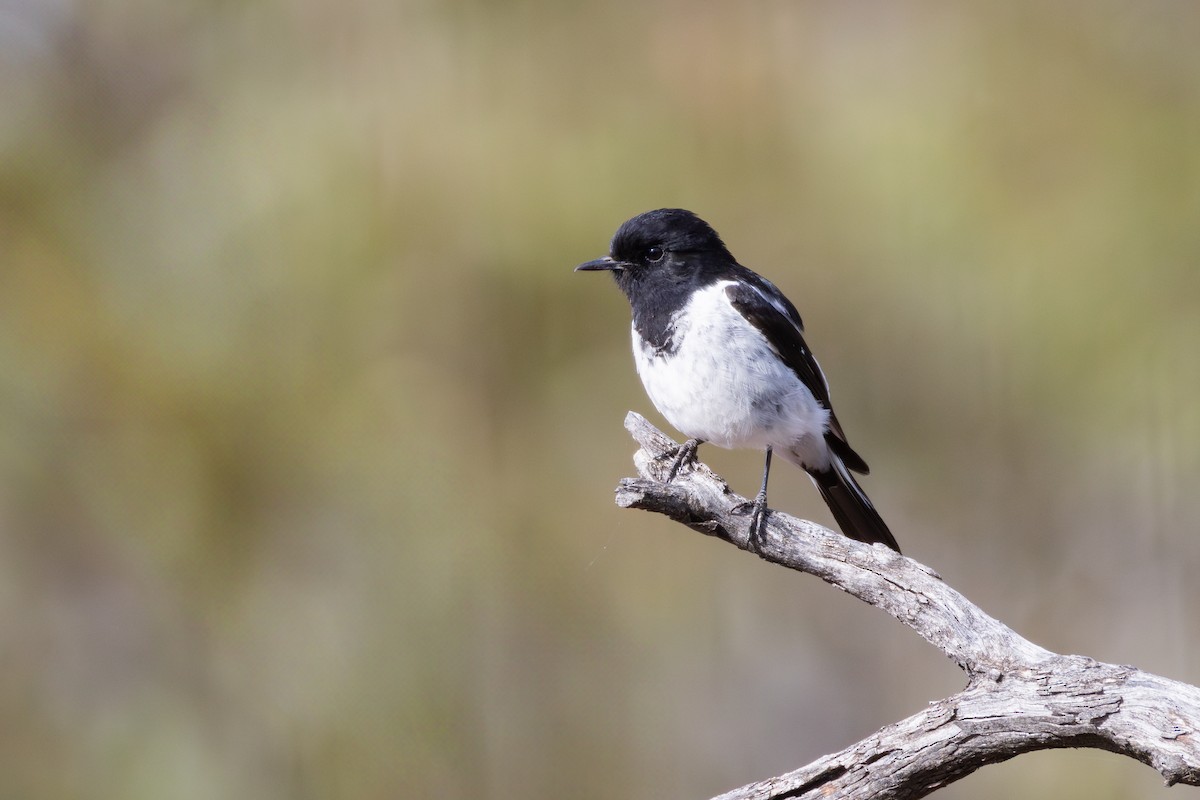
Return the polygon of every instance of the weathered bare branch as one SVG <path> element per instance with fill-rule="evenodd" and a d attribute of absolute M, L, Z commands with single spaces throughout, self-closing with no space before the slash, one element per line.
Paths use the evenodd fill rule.
<path fill-rule="evenodd" d="M 955 661 L 968 675 L 964 691 L 931 704 L 927 710 L 884 728 L 859 743 L 785 775 L 750 784 L 721 796 L 719 800 L 766 800 L 770 798 L 919 798 L 986 765 L 1034 750 L 1089 746 L 1127 755 L 1157 769 L 1167 782 L 1200 785 L 1200 688 L 1124 666 L 1102 663 L 1085 657 L 1055 654 L 1025 639 L 977 607 L 927 567 L 880 545 L 861 544 L 808 521 L 772 511 L 759 547 L 749 547 L 749 516 L 743 512 L 746 501 L 703 464 L 681 472 L 671 484 L 663 483 L 677 444 L 638 414 L 630 412 L 625 425 L 641 446 L 634 458 L 640 477 L 623 479 L 617 489 L 617 505 L 657 512 L 778 564 L 816 576 L 895 617 Z"/>

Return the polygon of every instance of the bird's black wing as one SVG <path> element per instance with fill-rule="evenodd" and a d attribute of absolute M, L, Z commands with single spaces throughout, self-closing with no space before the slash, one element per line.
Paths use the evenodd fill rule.
<path fill-rule="evenodd" d="M 776 289 L 777 298 L 773 298 L 759 288 L 742 281 L 735 281 L 725 287 L 726 294 L 732 306 L 756 328 L 761 332 L 779 356 L 810 390 L 822 406 L 827 409 L 832 409 L 827 383 L 820 368 L 805 342 L 798 315 L 784 313 L 787 307 L 771 301 L 779 299 L 788 302 Z"/>
<path fill-rule="evenodd" d="M 819 403 L 830 412 L 830 431 L 826 438 L 830 447 L 851 470 L 865 474 L 869 471 L 867 464 L 849 445 L 833 410 L 827 382 L 821 369 L 805 342 L 800 317 L 792 304 L 772 283 L 752 272 L 753 279 L 735 281 L 726 286 L 725 291 L 732 306 L 757 329 L 762 333 L 772 348 L 810 391 Z"/>

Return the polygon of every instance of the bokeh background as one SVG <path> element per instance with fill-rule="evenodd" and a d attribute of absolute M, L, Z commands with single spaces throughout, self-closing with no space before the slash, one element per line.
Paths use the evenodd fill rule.
<path fill-rule="evenodd" d="M 788 573 L 659 518 L 614 508 L 611 493 L 635 449 L 620 426 L 627 408 L 653 415 L 628 355 L 628 307 L 609 279 L 570 268 L 602 253 L 619 222 L 650 207 L 688 206 L 713 223 L 742 262 L 772 277 L 800 307 L 852 442 L 874 467 L 865 484 L 906 550 L 1037 643 L 1200 683 L 1200 499 L 1200 5 L 1172 2 L 1006 3 L 576 2 L 1 0 L 0 30 L 0 796 L 7 798 L 704 798 L 833 752 L 963 686 L 958 669 L 897 623 L 809 577 Z M 943 798 L 1160 797 L 1162 781 L 1151 769 L 1108 753 L 1039 753 L 986 769 L 939 794 Z M 773 476 L 773 506 L 829 523 L 807 478 L 783 465 Z M 761 456 L 706 448 L 701 454 L 745 494 L 757 488 Z"/>

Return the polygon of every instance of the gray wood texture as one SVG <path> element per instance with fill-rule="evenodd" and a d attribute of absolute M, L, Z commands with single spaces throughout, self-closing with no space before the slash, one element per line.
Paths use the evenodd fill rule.
<path fill-rule="evenodd" d="M 984 766 L 1035 750 L 1074 747 L 1099 748 L 1132 757 L 1156 769 L 1168 784 L 1200 785 L 1200 688 L 1124 666 L 1099 662 L 1083 656 L 1057 654 L 1036 645 L 987 614 L 946 583 L 932 569 L 880 545 L 865 545 L 810 522 L 772 511 L 758 549 L 749 547 L 747 501 L 702 463 L 683 468 L 670 485 L 663 482 L 678 444 L 637 414 L 630 411 L 625 425 L 641 447 L 633 457 L 640 477 L 622 479 L 615 494 L 618 506 L 656 512 L 780 565 L 813 575 L 892 615 L 958 664 L 966 672 L 967 686 L 961 692 L 930 704 L 926 710 L 886 727 L 854 745 L 786 774 L 759 781 L 721 795 L 718 800 L 766 800 L 770 798 L 920 798 Z"/>

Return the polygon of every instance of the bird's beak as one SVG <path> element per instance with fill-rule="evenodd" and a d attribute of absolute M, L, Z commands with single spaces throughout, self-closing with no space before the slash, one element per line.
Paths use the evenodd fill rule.
<path fill-rule="evenodd" d="M 577 266 L 574 271 L 619 271 L 623 269 L 623 265 L 619 262 L 615 261 L 611 256 L 607 256 L 587 262 Z"/>

